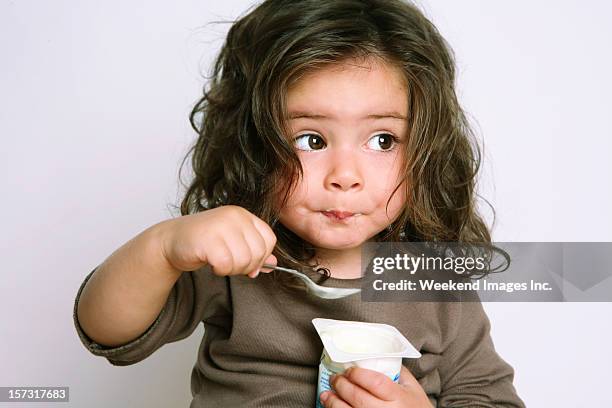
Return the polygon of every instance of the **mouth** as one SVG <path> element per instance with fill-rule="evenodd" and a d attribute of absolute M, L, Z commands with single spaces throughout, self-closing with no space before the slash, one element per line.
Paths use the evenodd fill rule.
<path fill-rule="evenodd" d="M 361 213 L 355 213 L 348 211 L 344 211 L 338 210 L 331 209 L 327 210 L 321 211 L 322 214 L 329 218 L 334 220 L 341 221 L 345 220 L 362 215 Z"/>

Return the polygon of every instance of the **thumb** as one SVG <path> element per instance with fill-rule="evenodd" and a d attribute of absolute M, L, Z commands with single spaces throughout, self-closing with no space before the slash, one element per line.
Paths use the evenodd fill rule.
<path fill-rule="evenodd" d="M 403 386 L 413 386 L 418 383 L 418 382 L 411 372 L 403 365 L 402 364 L 400 373 L 399 384 Z"/>
<path fill-rule="evenodd" d="M 264 263 L 267 264 L 273 265 L 277 265 L 277 258 L 272 254 L 265 259 Z M 265 273 L 268 273 L 272 271 L 271 269 L 263 267 L 261 271 Z"/>

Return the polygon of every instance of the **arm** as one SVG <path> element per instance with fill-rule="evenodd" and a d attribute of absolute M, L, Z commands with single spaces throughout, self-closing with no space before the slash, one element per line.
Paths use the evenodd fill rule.
<path fill-rule="evenodd" d="M 122 246 L 99 266 L 84 286 L 78 303 L 77 316 L 82 329 L 93 341 L 105 346 L 116 346 L 127 343 L 141 335 L 156 319 L 164 306 L 172 288 L 181 275 L 181 272 L 173 268 L 166 259 L 161 248 L 161 236 L 165 224 L 162 222 L 146 230 Z"/>
<path fill-rule="evenodd" d="M 458 323 L 458 329 L 452 341 L 444 351 L 440 372 L 442 384 L 442 390 L 438 402 L 440 408 L 452 408 L 475 407 L 497 408 L 501 407 L 524 408 L 524 403 L 518 396 L 513 385 L 514 370 L 496 353 L 490 334 L 490 323 L 480 302 L 462 302 L 461 307 L 461 316 Z"/>
<path fill-rule="evenodd" d="M 113 365 L 127 365 L 140 361 L 165 344 L 183 339 L 190 335 L 200 323 L 216 313 L 228 314 L 231 307 L 229 299 L 229 275 L 248 275 L 255 278 L 264 262 L 275 264 L 277 259 L 271 253 L 277 240 L 273 232 L 265 222 L 243 208 L 235 206 L 224 206 L 198 213 L 164 221 L 146 230 L 117 250 L 96 270 L 88 275 L 77 293 L 73 315 L 75 327 L 82 342 L 94 355 L 105 356 Z"/>

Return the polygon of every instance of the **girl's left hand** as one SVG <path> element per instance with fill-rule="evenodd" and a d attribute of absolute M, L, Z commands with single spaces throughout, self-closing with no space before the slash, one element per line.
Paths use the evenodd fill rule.
<path fill-rule="evenodd" d="M 330 381 L 335 393 L 328 391 L 321 394 L 321 400 L 325 408 L 428 408 L 432 407 L 425 392 L 413 375 L 402 364 L 400 375 L 399 384 L 393 382 L 390 378 L 383 374 L 372 370 L 358 367 L 351 367 L 342 374 L 333 376 Z"/>

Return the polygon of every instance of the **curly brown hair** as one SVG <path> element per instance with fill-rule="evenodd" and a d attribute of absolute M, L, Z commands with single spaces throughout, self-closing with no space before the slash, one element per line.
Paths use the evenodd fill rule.
<path fill-rule="evenodd" d="M 481 160 L 480 149 L 455 93 L 455 61 L 451 48 L 436 28 L 415 5 L 401 0 L 266 0 L 233 23 L 213 67 L 212 74 L 190 116 L 191 125 L 199 135 L 181 166 L 190 155 L 194 176 L 181 203 L 181 214 L 185 215 L 229 204 L 242 206 L 269 224 L 277 235 L 277 245 L 274 251 L 281 265 L 300 269 L 314 267 L 314 248 L 280 223 L 277 194 L 281 194 L 283 205 L 302 173 L 299 159 L 287 138 L 288 122 L 286 95 L 288 87 L 308 72 L 349 59 L 373 57 L 398 67 L 405 76 L 409 105 L 409 134 L 405 149 L 406 158 L 407 202 L 399 218 L 374 238 L 378 241 L 447 241 L 471 243 L 491 243 L 490 232 L 476 209 L 475 183 Z"/>

